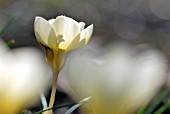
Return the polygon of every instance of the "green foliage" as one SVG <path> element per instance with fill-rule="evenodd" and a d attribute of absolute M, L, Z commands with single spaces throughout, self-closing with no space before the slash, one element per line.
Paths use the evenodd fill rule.
<path fill-rule="evenodd" d="M 161 114 L 167 109 L 170 107 L 170 100 L 169 100 L 162 106 L 160 107 L 162 108 L 160 108 L 156 111 L 152 114 Z"/>
<path fill-rule="evenodd" d="M 0 29 L 0 35 L 2 35 L 11 25 L 16 19 L 16 17 L 14 16 L 10 18 Z"/>
<path fill-rule="evenodd" d="M 5 44 L 9 47 L 12 46 L 15 42 L 15 40 L 10 40 L 10 41 Z"/>
<path fill-rule="evenodd" d="M 68 103 L 55 106 L 51 108 L 49 108 L 42 110 L 39 111 L 32 114 L 41 114 L 41 113 L 49 110 L 63 108 L 64 107 L 68 107 L 72 106 L 67 112 L 67 114 L 70 114 L 77 108 L 88 101 L 89 99 L 90 101 L 91 97 L 88 97 L 80 101 L 73 103 Z"/>
<path fill-rule="evenodd" d="M 141 108 L 137 114 L 152 114 L 153 112 L 158 106 L 167 96 L 170 90 L 170 88 L 169 87 L 165 87 L 161 89 L 160 93 L 157 98 L 154 99 L 150 104 L 146 105 L 145 106 Z M 155 112 L 154 114 L 162 114 L 160 113 L 158 112 L 162 112 L 166 110 L 170 105 L 170 101 L 168 101 L 168 102 Z"/>

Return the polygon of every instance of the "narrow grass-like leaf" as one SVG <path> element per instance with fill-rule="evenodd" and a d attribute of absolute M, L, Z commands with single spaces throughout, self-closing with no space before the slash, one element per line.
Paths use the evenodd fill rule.
<path fill-rule="evenodd" d="M 71 107 L 65 114 L 70 114 L 79 107 L 86 102 L 92 98 L 90 97 L 88 97 L 80 101 L 79 102 L 79 103 Z"/>
<path fill-rule="evenodd" d="M 167 101 L 167 102 L 156 111 L 152 114 L 161 114 L 167 109 L 170 107 L 170 100 Z"/>
<path fill-rule="evenodd" d="M 82 100 L 77 103 L 83 103 L 89 101 L 92 97 L 90 95 L 89 97 L 85 98 Z"/>
<path fill-rule="evenodd" d="M 159 96 L 152 102 L 150 103 L 143 114 L 151 114 L 155 109 L 162 101 L 167 95 L 170 90 L 170 88 L 168 87 L 164 87 L 160 92 Z"/>
<path fill-rule="evenodd" d="M 0 29 L 0 35 L 2 35 L 10 26 L 16 19 L 16 16 L 14 16 L 10 18 L 7 23 L 4 24 Z"/>
<path fill-rule="evenodd" d="M 148 103 L 145 104 L 145 105 L 140 108 L 136 114 L 144 114 L 144 112 L 146 109 L 148 105 Z"/>
<path fill-rule="evenodd" d="M 78 104 L 77 104 L 71 107 L 65 114 L 70 114 L 84 103 L 80 103 Z"/>
<path fill-rule="evenodd" d="M 42 110 L 39 111 L 34 113 L 35 114 L 41 114 L 41 113 L 49 110 L 62 108 L 65 107 L 73 106 L 74 105 L 78 103 L 67 103 L 65 104 L 57 105 L 51 108 L 49 108 Z"/>
<path fill-rule="evenodd" d="M 45 96 L 43 92 L 40 94 L 40 97 L 43 108 L 44 109 L 48 107 L 47 101 Z"/>
<path fill-rule="evenodd" d="M 43 110 L 41 110 L 37 112 L 33 113 L 34 114 L 41 114 L 41 113 L 49 110 L 63 108 L 64 107 L 68 107 L 81 103 L 86 102 L 92 97 L 88 97 L 78 102 L 72 103 L 63 104 L 55 106 L 51 108 L 47 108 Z"/>

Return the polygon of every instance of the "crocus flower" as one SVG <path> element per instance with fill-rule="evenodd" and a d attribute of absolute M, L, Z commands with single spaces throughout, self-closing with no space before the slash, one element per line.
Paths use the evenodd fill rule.
<path fill-rule="evenodd" d="M 149 102 L 155 95 L 159 90 L 165 81 L 168 67 L 166 59 L 162 53 L 154 49 L 148 48 L 149 49 L 139 48 L 134 46 L 130 46 L 126 44 L 120 44 L 118 43 L 105 50 L 103 54 L 100 53 L 94 54 L 98 51 L 91 52 L 87 50 L 83 51 L 83 49 L 78 51 L 71 54 L 67 63 L 64 67 L 61 74 L 59 81 L 60 88 L 61 88 L 66 92 L 76 101 L 84 98 L 90 96 L 92 96 L 91 100 L 88 101 L 88 103 L 84 104 L 81 109 L 81 114 L 135 114 L 138 108 Z M 97 56 L 100 54 L 102 56 Z"/>
<path fill-rule="evenodd" d="M 85 23 L 83 22 L 78 22 L 71 18 L 64 16 L 59 16 L 55 19 L 53 19 L 47 20 L 41 17 L 36 17 L 34 24 L 34 28 L 36 37 L 38 42 L 45 48 L 46 54 L 47 59 L 49 63 L 53 65 L 53 67 L 56 66 L 56 61 L 60 61 L 55 59 L 60 59 L 61 62 L 63 60 L 59 58 L 63 58 L 62 54 L 71 50 L 73 50 L 81 48 L 86 45 L 91 37 L 93 30 L 93 25 L 91 25 L 84 29 L 85 25 Z"/>
<path fill-rule="evenodd" d="M 43 90 L 47 89 L 48 85 L 49 77 L 47 77 L 49 70 L 50 70 L 48 65 L 44 62 L 44 58 L 40 52 L 34 49 L 30 48 L 19 48 L 11 50 L 8 49 L 2 41 L 0 41 L 0 114 L 19 114 L 22 109 L 33 103 L 39 99 L 39 95 Z"/>
<path fill-rule="evenodd" d="M 36 17 L 34 24 L 34 29 L 37 40 L 43 47 L 45 51 L 46 55 L 46 59 L 47 61 L 51 66 L 54 72 L 53 82 L 51 96 L 50 100 L 49 107 L 52 107 L 53 106 L 55 97 L 56 89 L 57 78 L 61 68 L 62 68 L 64 63 L 65 55 L 68 51 L 75 50 L 84 47 L 88 42 L 91 37 L 93 30 L 93 25 L 91 25 L 84 29 L 85 25 L 85 23 L 83 22 L 78 22 L 71 18 L 64 16 L 59 16 L 55 19 L 53 19 L 47 20 L 41 17 Z"/>

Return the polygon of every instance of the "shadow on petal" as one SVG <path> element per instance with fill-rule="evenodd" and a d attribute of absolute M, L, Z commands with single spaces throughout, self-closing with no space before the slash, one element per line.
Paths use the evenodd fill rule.
<path fill-rule="evenodd" d="M 83 47 L 84 47 L 85 43 L 85 39 L 84 39 L 80 41 L 80 35 L 79 33 L 69 45 L 66 50 L 68 51 L 73 50 L 79 49 Z"/>

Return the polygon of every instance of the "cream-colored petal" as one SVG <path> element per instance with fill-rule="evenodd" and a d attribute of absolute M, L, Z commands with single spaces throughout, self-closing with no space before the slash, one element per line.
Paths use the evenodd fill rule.
<path fill-rule="evenodd" d="M 85 40 L 85 46 L 87 44 L 91 37 L 93 32 L 93 24 L 89 26 L 85 29 L 81 31 L 80 36 L 80 40 L 86 39 Z"/>
<path fill-rule="evenodd" d="M 49 33 L 48 40 L 48 46 L 53 49 L 58 49 L 58 40 L 54 30 L 53 29 L 52 27 Z"/>
<path fill-rule="evenodd" d="M 52 25 L 52 24 L 55 20 L 56 19 L 51 19 L 47 21 Z"/>
<path fill-rule="evenodd" d="M 58 16 L 55 21 L 54 21 L 52 25 L 55 31 L 58 35 L 62 35 L 63 36 L 64 42 L 63 42 L 60 44 L 64 47 L 67 47 L 72 40 L 77 36 L 80 31 L 79 23 L 72 19 L 68 17 L 62 16 Z"/>
<path fill-rule="evenodd" d="M 37 31 L 33 32 L 35 33 L 36 38 L 39 43 L 47 46 L 48 44 L 48 42 L 44 42 L 41 37 L 39 33 Z"/>
<path fill-rule="evenodd" d="M 79 22 L 80 31 L 82 31 L 84 29 L 85 25 L 85 23 L 83 22 Z"/>
<path fill-rule="evenodd" d="M 49 34 L 51 30 L 52 29 L 53 29 L 51 25 L 48 21 L 41 17 L 36 17 L 34 24 L 34 29 L 36 37 L 38 41 L 39 42 L 45 45 L 49 44 L 48 43 L 48 40 Z"/>
<path fill-rule="evenodd" d="M 44 45 L 47 45 L 47 42 L 44 42 L 41 37 L 39 33 L 39 31 L 38 33 L 36 29 L 39 29 L 37 28 L 39 27 L 35 26 L 35 23 L 38 22 L 36 21 L 42 17 L 35 17 L 34 25 L 34 31 L 37 41 Z"/>
<path fill-rule="evenodd" d="M 79 49 L 83 47 L 84 47 L 85 43 L 85 39 L 84 39 L 80 41 L 80 35 L 79 33 L 69 45 L 66 50 L 68 51 L 73 50 Z"/>

